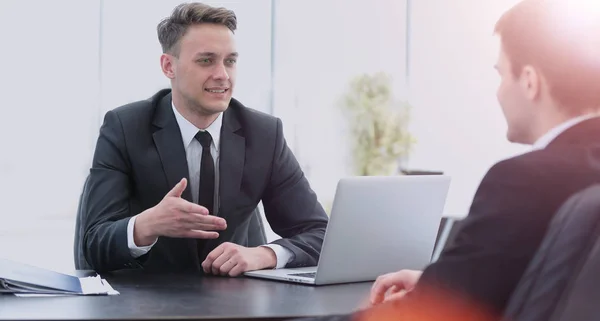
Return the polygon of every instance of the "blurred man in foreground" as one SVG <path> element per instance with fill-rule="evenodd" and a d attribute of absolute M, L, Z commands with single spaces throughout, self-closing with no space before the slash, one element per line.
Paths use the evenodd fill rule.
<path fill-rule="evenodd" d="M 496 68 L 502 80 L 496 95 L 508 124 L 508 141 L 534 146 L 531 152 L 495 164 L 484 177 L 476 193 L 468 215 L 454 239 L 445 249 L 438 260 L 423 271 L 401 271 L 382 276 L 373 285 L 371 296 L 372 307 L 352 316 L 338 316 L 337 319 L 378 320 L 494 320 L 501 317 L 511 295 L 542 240 L 552 217 L 565 200 L 575 193 L 595 183 L 600 183 L 600 116 L 600 16 L 597 9 L 584 5 L 593 1 L 553 0 L 524 0 L 506 12 L 496 24 L 495 32 L 501 40 L 501 48 Z"/>

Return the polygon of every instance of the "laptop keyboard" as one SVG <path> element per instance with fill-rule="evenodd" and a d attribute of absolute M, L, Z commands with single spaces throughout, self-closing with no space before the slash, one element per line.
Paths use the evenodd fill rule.
<path fill-rule="evenodd" d="M 292 276 L 297 276 L 309 278 L 315 278 L 316 276 L 316 272 L 312 272 L 308 273 L 298 273 L 288 274 Z"/>

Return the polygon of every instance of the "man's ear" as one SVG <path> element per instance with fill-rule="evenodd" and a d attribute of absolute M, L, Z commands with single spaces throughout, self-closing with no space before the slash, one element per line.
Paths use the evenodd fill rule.
<path fill-rule="evenodd" d="M 536 69 L 529 65 L 528 65 L 523 68 L 520 79 L 520 84 L 523 91 L 525 95 L 528 99 L 533 101 L 539 97 L 541 93 L 541 79 L 540 75 Z"/>
<path fill-rule="evenodd" d="M 163 73 L 167 78 L 171 79 L 175 78 L 175 61 L 173 60 L 177 59 L 169 54 L 163 53 L 160 58 L 161 68 L 163 72 Z"/>

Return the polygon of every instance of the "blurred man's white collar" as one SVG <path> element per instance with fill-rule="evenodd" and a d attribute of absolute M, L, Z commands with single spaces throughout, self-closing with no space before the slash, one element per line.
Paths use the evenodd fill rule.
<path fill-rule="evenodd" d="M 600 116 L 600 114 L 596 113 L 591 113 L 593 114 L 588 114 L 573 118 L 555 127 L 549 131 L 541 137 L 533 144 L 532 149 L 534 150 L 543 149 L 547 147 L 552 141 L 565 131 L 570 128 L 586 120 Z"/>

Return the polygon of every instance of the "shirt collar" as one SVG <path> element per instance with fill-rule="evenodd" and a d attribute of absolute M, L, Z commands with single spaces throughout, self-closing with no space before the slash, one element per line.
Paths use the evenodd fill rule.
<path fill-rule="evenodd" d="M 181 115 L 175 107 L 172 101 L 172 108 L 174 113 L 181 132 L 182 139 L 184 143 L 186 150 L 190 144 L 195 138 L 195 136 L 198 132 L 203 130 L 198 128 Z M 219 115 L 211 125 L 206 129 L 212 137 L 213 143 L 217 151 L 219 152 L 221 127 L 222 127 L 223 113 L 219 113 Z"/>
<path fill-rule="evenodd" d="M 534 150 L 546 148 L 549 144 L 561 134 L 568 129 L 586 120 L 597 117 L 600 115 L 592 112 L 592 114 L 588 114 L 573 118 L 555 127 L 549 131 L 537 140 L 532 146 Z"/>

